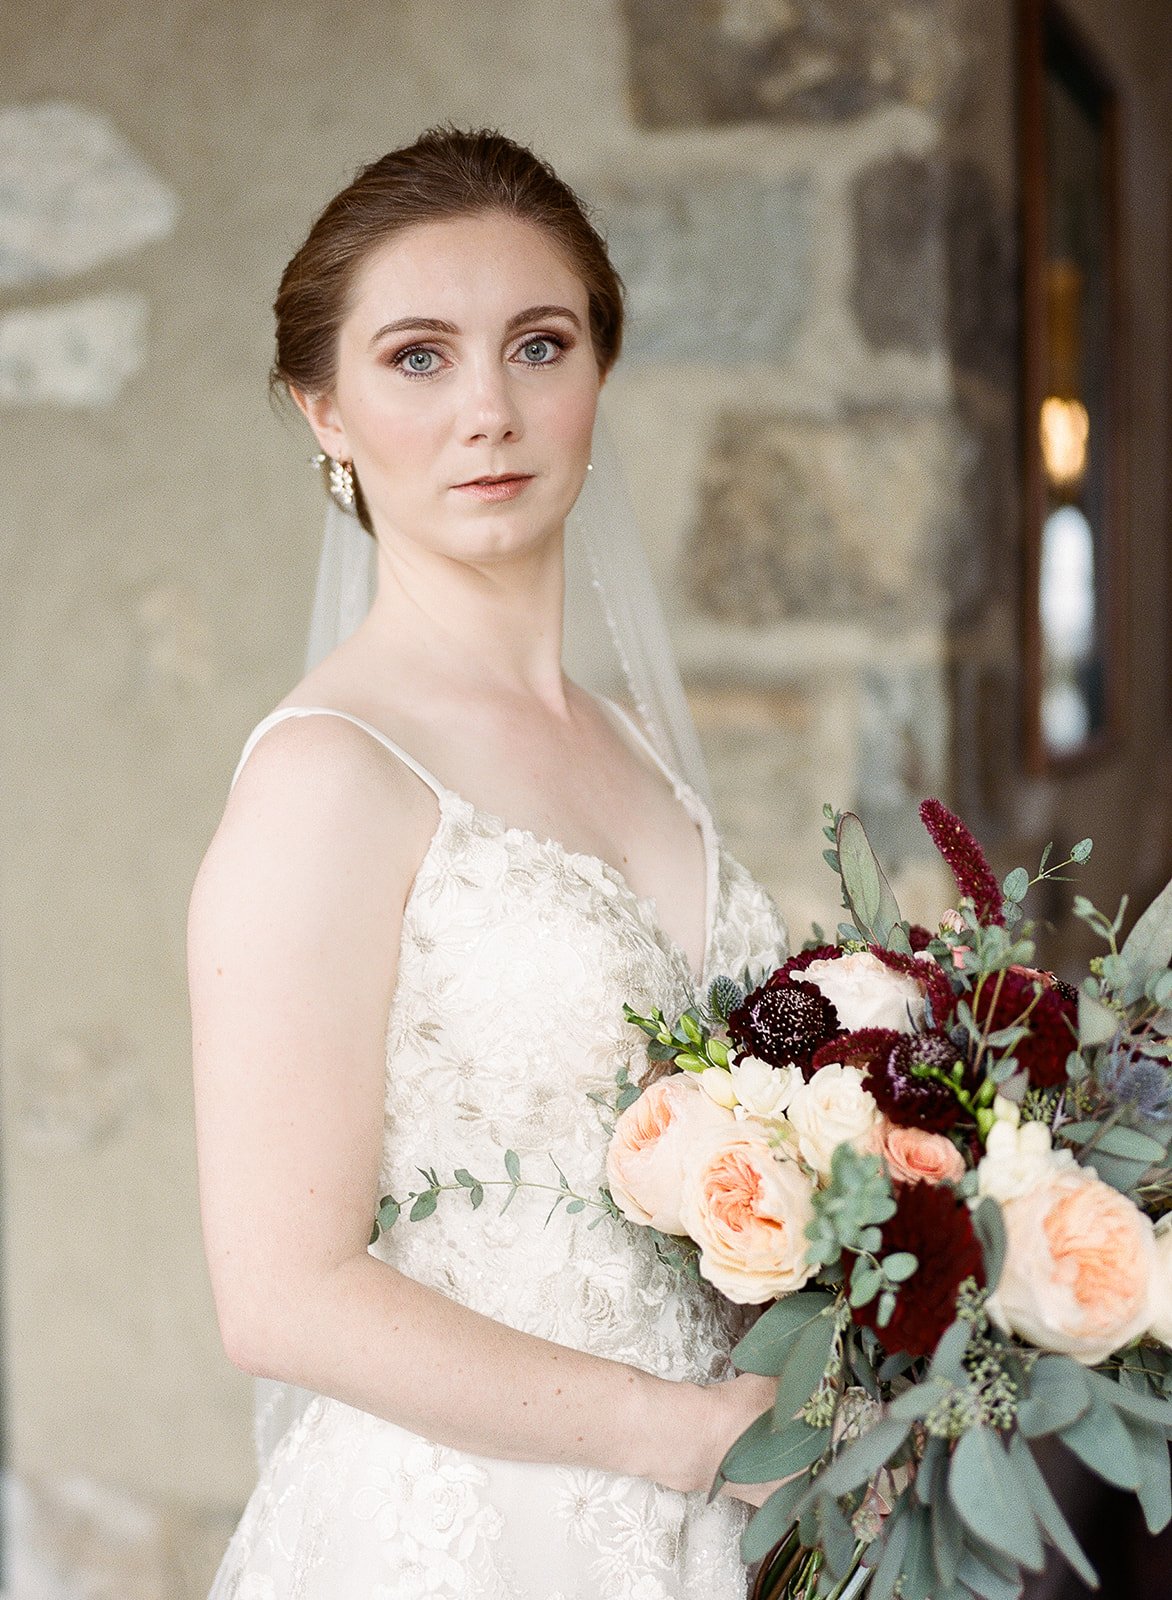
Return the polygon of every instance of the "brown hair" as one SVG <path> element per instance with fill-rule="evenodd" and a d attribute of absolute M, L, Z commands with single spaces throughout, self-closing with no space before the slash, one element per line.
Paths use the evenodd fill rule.
<path fill-rule="evenodd" d="M 295 386 L 309 394 L 329 393 L 335 380 L 339 328 L 347 313 L 355 274 L 369 253 L 398 232 L 413 225 L 495 210 L 543 228 L 581 279 L 588 293 L 590 332 L 599 368 L 607 373 L 620 352 L 623 318 L 623 286 L 609 259 L 605 243 L 589 219 L 588 208 L 546 162 L 495 129 L 463 130 L 444 124 L 426 131 L 411 145 L 392 151 L 361 169 L 352 182 L 328 203 L 284 271 L 273 307 L 276 319 L 276 357 L 269 376 L 271 388 Z"/>

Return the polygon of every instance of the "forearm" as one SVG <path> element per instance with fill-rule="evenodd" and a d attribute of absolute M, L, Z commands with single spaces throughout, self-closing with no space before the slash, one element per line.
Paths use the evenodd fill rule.
<path fill-rule="evenodd" d="M 676 1489 L 706 1488 L 711 1478 L 710 1409 L 706 1392 L 697 1385 L 674 1382 L 513 1329 L 403 1275 L 366 1253 L 343 1263 L 309 1293 L 303 1291 L 269 1319 L 237 1359 L 250 1370 L 325 1393 L 435 1441 L 484 1456 L 595 1468 L 651 1478 Z"/>

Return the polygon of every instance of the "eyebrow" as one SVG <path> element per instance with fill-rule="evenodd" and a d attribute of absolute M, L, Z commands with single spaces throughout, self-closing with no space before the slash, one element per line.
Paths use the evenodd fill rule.
<path fill-rule="evenodd" d="M 458 336 L 460 330 L 456 325 L 441 319 L 424 317 L 408 316 L 383 325 L 373 335 L 370 342 L 372 346 L 388 334 L 404 331 L 428 331 Z M 581 325 L 579 317 L 569 307 L 547 304 L 527 308 L 517 313 L 508 320 L 505 330 L 508 334 L 524 324 L 557 316 L 567 318 L 580 333 Z"/>

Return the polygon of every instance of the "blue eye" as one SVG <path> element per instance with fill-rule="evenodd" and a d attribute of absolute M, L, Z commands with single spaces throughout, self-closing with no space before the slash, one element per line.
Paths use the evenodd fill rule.
<path fill-rule="evenodd" d="M 425 376 L 435 370 L 431 363 L 436 358 L 436 352 L 423 348 L 415 348 L 402 353 L 395 361 L 411 374 Z"/>
<path fill-rule="evenodd" d="M 564 342 L 551 336 L 539 336 L 527 340 L 519 349 L 525 359 L 522 364 L 537 365 L 551 365 L 560 358 L 565 349 Z"/>

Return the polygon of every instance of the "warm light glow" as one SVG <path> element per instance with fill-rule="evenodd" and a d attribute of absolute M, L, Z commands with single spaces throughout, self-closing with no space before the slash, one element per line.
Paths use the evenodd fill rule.
<path fill-rule="evenodd" d="M 1042 403 L 1040 417 L 1040 439 L 1046 476 L 1056 488 L 1068 489 L 1078 486 L 1086 472 L 1088 459 L 1089 417 L 1085 406 L 1078 400 L 1049 396 Z"/>

